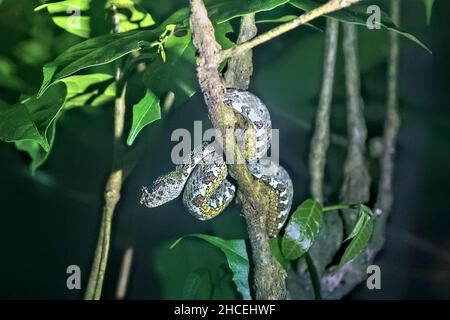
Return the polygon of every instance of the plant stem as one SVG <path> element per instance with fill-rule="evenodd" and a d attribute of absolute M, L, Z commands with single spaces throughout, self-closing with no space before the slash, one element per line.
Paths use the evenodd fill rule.
<path fill-rule="evenodd" d="M 331 0 L 323 5 L 303 14 L 295 19 L 280 25 L 256 37 L 249 41 L 236 45 L 229 49 L 222 51 L 220 55 L 222 61 L 223 60 L 241 54 L 259 45 L 283 34 L 284 33 L 294 29 L 311 21 L 319 17 L 345 8 L 363 0 Z"/>
<path fill-rule="evenodd" d="M 353 205 L 333 205 L 329 206 L 323 207 L 322 212 L 330 212 L 338 210 L 344 210 L 351 209 L 355 206 Z"/>
<path fill-rule="evenodd" d="M 330 112 L 333 94 L 333 89 L 335 69 L 339 32 L 339 23 L 335 20 L 327 19 L 327 23 L 325 45 L 325 56 L 324 61 L 322 87 L 320 96 L 320 100 L 316 117 L 316 124 L 315 129 L 311 143 L 311 147 L 309 163 L 310 167 L 311 182 L 310 186 L 312 197 L 322 204 L 324 199 L 323 190 L 323 181 L 326 162 L 326 154 L 329 146 L 330 136 Z"/>
<path fill-rule="evenodd" d="M 116 73 L 115 77 L 116 83 L 116 91 L 114 118 L 113 162 L 111 171 L 106 184 L 104 194 L 105 204 L 104 204 L 102 220 L 97 245 L 85 295 L 85 300 L 99 300 L 101 296 L 104 278 L 108 259 L 110 244 L 112 220 L 116 206 L 120 198 L 120 194 L 124 176 L 123 171 L 122 156 L 124 151 L 123 136 L 125 116 L 125 106 L 126 84 L 122 84 L 122 73 L 119 64 L 116 68 Z M 115 8 L 112 9 L 114 13 L 113 17 L 115 25 L 114 32 L 120 32 L 119 28 Z"/>
<path fill-rule="evenodd" d="M 320 279 L 318 275 L 318 273 L 314 263 L 309 253 L 307 251 L 304 256 L 306 261 L 312 284 L 314 292 L 315 299 L 318 300 L 322 300 L 321 288 Z"/>

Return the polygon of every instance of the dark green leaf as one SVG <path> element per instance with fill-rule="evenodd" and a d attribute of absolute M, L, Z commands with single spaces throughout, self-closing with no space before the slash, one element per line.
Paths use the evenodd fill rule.
<path fill-rule="evenodd" d="M 60 111 L 63 107 L 66 95 L 66 88 L 63 83 L 59 83 L 52 86 L 39 98 L 35 96 L 25 100 L 12 106 L 8 105 L 4 103 L 0 103 L 0 139 L 8 142 L 12 142 L 24 140 L 30 140 L 39 144 L 47 153 L 50 149 L 50 144 L 48 138 L 47 132 L 50 126 L 57 116 Z"/>
<path fill-rule="evenodd" d="M 205 5 L 207 6 L 209 17 L 210 15 L 211 19 L 218 23 L 224 22 L 228 20 L 248 14 L 258 12 L 271 10 L 283 4 L 288 2 L 290 0 L 248 0 L 244 1 L 240 0 L 205 0 Z"/>
<path fill-rule="evenodd" d="M 281 248 L 284 257 L 289 260 L 294 260 L 300 258 L 304 253 L 308 251 L 318 236 L 323 220 L 322 206 L 317 201 L 310 199 L 308 199 L 301 204 L 295 211 L 288 222 L 282 241 Z"/>
<path fill-rule="evenodd" d="M 281 239 L 277 237 L 272 237 L 274 238 L 270 238 L 269 243 L 272 255 L 275 257 L 278 262 L 282 265 L 285 270 L 287 270 L 290 261 L 286 260 L 281 251 L 280 245 Z"/>
<path fill-rule="evenodd" d="M 233 280 L 238 290 L 241 294 L 244 300 L 250 300 L 251 298 L 249 286 L 249 261 L 245 241 L 243 240 L 225 240 L 221 238 L 202 234 L 195 234 L 187 236 L 196 237 L 206 241 L 220 249 L 225 255 L 227 259 L 229 267 L 233 273 Z M 182 237 L 172 244 L 171 248 L 178 244 L 184 237 Z"/>
<path fill-rule="evenodd" d="M 43 67 L 43 82 L 39 92 L 39 96 L 54 82 L 86 68 L 110 63 L 132 52 L 140 50 L 142 46 L 157 41 L 166 28 L 167 24 L 174 24 L 183 22 L 187 16 L 187 10 L 184 8 L 177 11 L 154 30 L 136 31 L 131 31 L 123 33 L 105 35 L 89 39 L 72 47 L 67 50 L 53 61 Z"/>
<path fill-rule="evenodd" d="M 24 140 L 16 141 L 15 145 L 18 150 L 27 152 L 31 159 L 30 168 L 33 175 L 37 169 L 44 164 L 48 157 L 51 151 L 54 142 L 56 127 L 56 121 L 53 122 L 48 129 L 47 133 L 47 137 L 49 144 L 50 150 L 46 151 L 36 142 L 32 140 Z"/>
<path fill-rule="evenodd" d="M 195 63 L 196 59 L 195 55 L 196 51 L 191 40 L 191 31 L 182 36 L 172 36 L 167 39 L 164 45 L 164 49 L 166 53 L 166 62 L 160 57 L 156 57 L 147 67 L 143 77 L 144 82 L 148 89 L 160 98 L 171 90 L 175 95 L 175 105 L 179 105 L 183 103 L 194 94 L 198 87 L 196 75 Z"/>
<path fill-rule="evenodd" d="M 161 119 L 161 115 L 160 108 L 159 98 L 154 95 L 151 91 L 147 90 L 145 95 L 137 104 L 133 106 L 133 116 L 132 125 L 127 141 L 127 145 L 132 145 L 135 139 L 141 130 L 147 125 L 157 120 Z"/>
<path fill-rule="evenodd" d="M 182 299 L 191 300 L 195 300 L 202 296 L 201 291 L 206 289 L 209 291 L 211 291 L 213 284 L 211 280 L 211 276 L 209 270 L 205 268 L 200 268 L 189 273 L 186 279 L 183 289 L 183 294 Z M 209 292 L 209 296 L 211 295 Z"/>
<path fill-rule="evenodd" d="M 354 259 L 360 255 L 366 247 L 371 237 L 373 229 L 373 215 L 371 209 L 361 204 L 359 208 L 358 219 L 354 229 L 348 239 L 352 239 L 345 251 L 340 261 L 339 265 L 340 267 L 346 264 Z"/>
<path fill-rule="evenodd" d="M 227 49 L 233 46 L 234 44 L 227 36 L 227 34 L 233 33 L 233 29 L 230 22 L 225 22 L 219 24 L 215 26 L 215 34 L 217 42 L 221 45 L 222 49 Z"/>
<path fill-rule="evenodd" d="M 157 40 L 158 34 L 152 31 L 132 31 L 126 33 L 105 35 L 87 40 L 68 49 L 52 62 L 44 66 L 43 72 L 44 76 L 43 82 L 39 94 L 42 94 L 48 87 L 52 83 L 85 68 L 109 63 L 131 52 L 140 50 L 144 40 Z"/>
<path fill-rule="evenodd" d="M 355 4 L 350 7 L 325 15 L 326 16 L 348 23 L 360 25 L 367 26 L 367 22 L 370 17 L 370 13 L 367 13 L 367 9 L 368 5 L 359 4 Z M 430 49 L 423 43 L 414 36 L 399 29 L 391 19 L 385 12 L 381 11 L 381 20 L 380 25 L 390 31 L 396 32 L 419 45 L 429 52 L 431 53 Z M 322 5 L 324 3 L 319 1 L 313 0 L 290 0 L 290 4 L 296 7 L 305 11 L 309 11 Z"/>
<path fill-rule="evenodd" d="M 202 269 L 207 269 L 211 279 L 209 283 L 204 278 L 197 282 L 197 286 L 196 299 L 225 299 L 230 300 L 239 299 L 241 295 L 237 292 L 236 287 L 232 280 L 232 273 L 229 269 L 225 255 L 215 247 L 206 242 L 188 238 L 184 240 L 173 249 L 169 249 L 170 243 L 164 243 L 157 247 L 152 258 L 152 264 L 160 285 L 161 291 L 161 297 L 164 299 L 184 299 L 190 281 L 189 278 L 195 273 Z"/>

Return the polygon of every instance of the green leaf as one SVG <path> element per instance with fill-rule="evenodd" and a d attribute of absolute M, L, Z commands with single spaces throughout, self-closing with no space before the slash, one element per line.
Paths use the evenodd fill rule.
<path fill-rule="evenodd" d="M 115 97 L 115 83 L 112 75 L 101 73 L 92 73 L 94 74 L 79 75 L 75 75 L 64 78 L 61 81 L 65 83 L 67 88 L 67 95 L 65 109 L 70 109 L 78 107 L 89 106 L 95 107 L 105 103 L 111 100 Z"/>
<path fill-rule="evenodd" d="M 215 35 L 217 42 L 221 45 L 222 49 L 227 49 L 233 46 L 234 42 L 230 40 L 227 36 L 227 34 L 232 33 L 234 31 L 230 22 L 226 22 L 215 25 L 214 30 L 215 28 Z"/>
<path fill-rule="evenodd" d="M 368 5 L 359 4 L 355 4 L 350 7 L 325 15 L 325 16 L 336 19 L 343 22 L 365 26 L 367 26 L 367 22 L 370 17 L 370 13 L 367 13 L 367 9 Z M 386 28 L 387 30 L 395 32 L 403 36 L 419 45 L 430 53 L 432 52 L 426 45 L 414 36 L 399 29 L 387 14 L 383 11 L 381 11 L 381 19 L 380 23 L 382 27 Z M 309 11 L 323 5 L 323 2 L 318 1 L 314 0 L 290 0 L 290 4 L 304 11 Z"/>
<path fill-rule="evenodd" d="M 286 271 L 288 267 L 289 266 L 289 262 L 283 255 L 281 251 L 280 245 L 281 239 L 277 237 L 274 237 L 269 239 L 269 243 L 272 255 L 281 264 Z"/>
<path fill-rule="evenodd" d="M 161 35 L 166 30 L 166 26 L 170 24 L 184 23 L 189 11 L 184 8 L 177 11 L 155 29 L 142 31 L 131 31 L 123 33 L 105 35 L 89 39 L 70 48 L 60 55 L 55 60 L 44 66 L 43 71 L 43 82 L 39 91 L 39 95 L 42 95 L 45 90 L 53 83 L 76 72 L 86 68 L 110 63 L 132 52 L 140 50 L 144 46 L 157 41 Z"/>
<path fill-rule="evenodd" d="M 196 61 L 196 51 L 191 40 L 191 33 L 189 30 L 185 35 L 181 36 L 173 35 L 166 40 L 164 45 L 164 49 L 166 56 L 166 62 L 160 56 L 149 63 L 143 75 L 143 80 L 148 89 L 160 98 L 165 94 L 170 91 L 175 94 L 175 105 L 179 105 L 183 103 L 193 95 L 198 88 L 195 65 Z"/>
<path fill-rule="evenodd" d="M 54 82 L 70 75 L 78 71 L 89 67 L 101 65 L 109 63 L 131 52 L 140 50 L 144 40 L 155 40 L 158 36 L 157 32 L 149 31 L 132 31 L 127 33 L 113 34 L 98 37 L 87 40 L 72 47 L 67 50 L 52 62 L 44 66 L 43 72 L 44 78 L 39 94 L 41 94 Z"/>
<path fill-rule="evenodd" d="M 54 141 L 55 137 L 56 125 L 56 121 L 53 121 L 49 128 L 47 132 L 47 138 L 49 142 L 50 150 L 46 151 L 36 142 L 32 140 L 24 140 L 16 141 L 15 145 L 18 150 L 23 151 L 28 153 L 31 159 L 30 168 L 33 175 L 37 169 L 44 164 L 48 157 L 51 151 Z"/>
<path fill-rule="evenodd" d="M 340 261 L 339 266 L 341 267 L 354 259 L 360 255 L 366 247 L 371 237 L 373 229 L 373 214 L 370 208 L 364 205 L 359 205 L 358 219 L 353 230 L 348 239 L 351 239 L 351 241 L 347 247 Z"/>
<path fill-rule="evenodd" d="M 205 268 L 210 275 L 211 280 L 208 283 L 205 278 L 197 282 L 198 286 L 198 290 L 196 293 L 196 299 L 202 299 L 206 300 L 215 299 L 220 299 L 233 300 L 242 298 L 232 280 L 232 273 L 229 269 L 226 257 L 220 250 L 206 242 L 191 238 L 185 240 L 180 243 L 173 249 L 168 249 L 173 241 L 163 243 L 153 250 L 151 260 L 153 269 L 155 272 L 159 282 L 161 290 L 161 297 L 164 299 L 183 299 L 193 273 Z"/>
<path fill-rule="evenodd" d="M 252 13 L 271 10 L 283 4 L 288 2 L 290 0 L 248 0 L 244 1 L 240 0 L 205 0 L 205 4 L 208 10 L 208 14 L 214 22 L 220 23 L 238 17 Z"/>
<path fill-rule="evenodd" d="M 243 240 L 225 240 L 221 238 L 202 234 L 194 234 L 180 238 L 171 245 L 171 249 L 186 237 L 196 237 L 206 241 L 220 249 L 226 256 L 229 267 L 233 273 L 233 281 L 244 300 L 250 300 L 251 298 L 249 286 L 249 261 L 245 241 Z"/>
<path fill-rule="evenodd" d="M 323 220 L 322 206 L 317 201 L 310 199 L 308 199 L 301 204 L 295 211 L 288 222 L 285 233 L 282 239 L 281 249 L 285 258 L 289 260 L 294 260 L 300 258 L 304 253 L 308 251 L 318 236 Z"/>
<path fill-rule="evenodd" d="M 87 39 L 91 34 L 91 20 L 98 17 L 91 17 L 89 10 L 91 7 L 91 0 L 67 0 L 63 1 L 46 3 L 35 8 L 36 11 L 47 9 L 55 24 L 68 32 Z M 139 28 L 152 26 L 155 23 L 150 14 L 149 14 L 143 9 L 129 1 L 126 5 L 118 6 L 118 14 L 121 33 Z M 111 3 L 107 5 L 110 7 Z"/>
<path fill-rule="evenodd" d="M 151 91 L 147 90 L 145 95 L 138 103 L 133 106 L 133 115 L 132 126 L 127 140 L 127 144 L 132 145 L 135 139 L 141 130 L 147 125 L 157 120 L 161 119 L 161 115 L 160 108 L 159 98 L 154 95 Z"/>
<path fill-rule="evenodd" d="M 34 96 L 12 106 L 8 105 L 4 103 L 0 103 L 0 139 L 8 142 L 12 142 L 24 140 L 30 140 L 37 143 L 48 153 L 50 148 L 47 132 L 50 126 L 64 105 L 66 94 L 66 88 L 63 82 L 52 86 L 40 97 Z"/>
<path fill-rule="evenodd" d="M 430 24 L 433 10 L 433 8 L 435 0 L 423 0 L 425 5 L 426 13 L 427 23 Z"/>

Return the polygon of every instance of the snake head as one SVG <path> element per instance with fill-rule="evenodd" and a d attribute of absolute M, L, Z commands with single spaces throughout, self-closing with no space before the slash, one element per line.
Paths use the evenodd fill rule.
<path fill-rule="evenodd" d="M 185 181 L 185 178 L 176 178 L 179 176 L 174 173 L 170 173 L 160 177 L 154 182 L 152 186 L 151 191 L 146 187 L 142 187 L 142 192 L 140 200 L 140 203 L 144 205 L 149 208 L 157 207 L 162 205 L 178 197 L 181 193 L 183 189 Z"/>

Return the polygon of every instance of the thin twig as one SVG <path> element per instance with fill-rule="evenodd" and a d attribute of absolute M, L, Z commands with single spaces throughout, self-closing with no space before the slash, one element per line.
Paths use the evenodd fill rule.
<path fill-rule="evenodd" d="M 133 252 L 134 252 L 132 247 L 130 247 L 126 249 L 126 250 L 123 257 L 119 276 L 118 285 L 116 291 L 116 299 L 119 300 L 123 300 L 126 295 L 129 279 L 133 257 Z"/>
<path fill-rule="evenodd" d="M 259 45 L 279 36 L 284 33 L 294 29 L 311 21 L 319 17 L 345 8 L 363 0 L 331 0 L 324 4 L 290 21 L 280 25 L 256 37 L 251 40 L 235 46 L 229 49 L 222 51 L 220 55 L 222 61 L 233 56 L 239 55 Z"/>
<path fill-rule="evenodd" d="M 304 255 L 310 276 L 312 285 L 314 291 L 314 295 L 316 300 L 322 300 L 321 287 L 320 279 L 316 268 L 313 260 L 308 252 L 307 251 Z"/>
<path fill-rule="evenodd" d="M 116 68 L 116 73 L 115 77 L 116 83 L 116 91 L 114 121 L 114 147 L 112 170 L 108 178 L 105 188 L 104 197 L 105 201 L 102 219 L 98 241 L 85 295 L 85 300 L 97 300 L 101 298 L 103 283 L 109 254 L 112 220 L 116 206 L 119 201 L 123 178 L 123 165 L 121 159 L 124 151 L 123 136 L 125 116 L 125 106 L 126 84 L 122 84 L 122 73 L 119 64 Z M 115 8 L 113 6 L 114 32 L 119 32 L 119 26 Z"/>
<path fill-rule="evenodd" d="M 322 203 L 324 199 L 323 190 L 323 181 L 326 162 L 326 154 L 329 146 L 330 136 L 330 112 L 333 93 L 333 89 L 335 69 L 339 29 L 339 24 L 337 20 L 327 19 L 326 37 L 325 44 L 325 51 L 324 68 L 320 100 L 316 117 L 316 124 L 314 133 L 311 142 L 310 161 L 310 167 L 311 183 L 310 187 L 313 198 Z"/>

